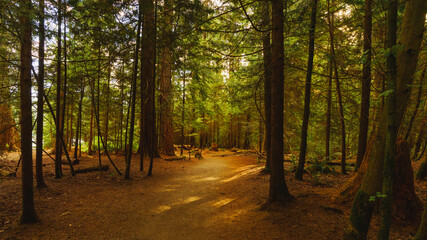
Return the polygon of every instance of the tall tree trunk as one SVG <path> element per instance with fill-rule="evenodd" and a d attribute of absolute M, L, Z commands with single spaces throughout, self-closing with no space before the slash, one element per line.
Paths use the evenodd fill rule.
<path fill-rule="evenodd" d="M 265 130 L 265 141 L 264 148 L 266 152 L 266 158 L 265 169 L 270 171 L 271 167 L 270 165 L 271 163 L 271 64 L 272 60 L 271 51 L 271 40 L 270 31 L 264 32 L 263 41 L 263 57 L 264 75 L 263 73 L 264 81 L 264 94 Z M 270 12 L 270 1 L 261 1 L 262 6 L 261 6 L 263 14 L 262 15 L 264 28 L 268 29 L 271 25 Z"/>
<path fill-rule="evenodd" d="M 74 154 L 74 158 L 77 158 L 78 149 L 79 145 L 79 140 L 81 137 L 81 135 L 79 133 L 81 128 L 82 120 L 82 105 L 84 94 L 84 83 L 83 85 L 84 80 L 82 78 L 80 88 L 80 95 L 79 104 L 78 115 L 76 131 L 75 145 Z"/>
<path fill-rule="evenodd" d="M 271 83 L 272 91 L 271 106 L 272 104 L 271 123 L 271 163 L 270 186 L 269 195 L 267 203 L 269 205 L 275 202 L 284 202 L 289 201 L 293 198 L 290 194 L 288 190 L 284 176 L 283 153 L 283 130 L 284 86 L 284 45 L 283 26 L 284 22 L 283 9 L 283 0 L 272 0 L 272 79 Z"/>
<path fill-rule="evenodd" d="M 307 72 L 306 77 L 305 90 L 304 109 L 304 113 L 301 134 L 301 141 L 300 148 L 299 161 L 297 169 L 294 177 L 298 180 L 302 180 L 303 178 L 304 166 L 306 157 L 307 143 L 308 126 L 310 113 L 310 105 L 311 83 L 312 76 L 314 55 L 315 35 L 316 16 L 317 8 L 317 0 L 312 1 L 312 6 L 311 19 L 309 33 L 309 51 Z"/>
<path fill-rule="evenodd" d="M 74 108 L 74 93 L 71 93 L 71 103 L 69 107 L 69 115 L 67 127 L 67 135 L 68 151 L 71 151 L 72 143 L 73 124 Z"/>
<path fill-rule="evenodd" d="M 335 84 L 337 89 L 337 94 L 340 117 L 341 140 L 341 173 L 346 175 L 345 164 L 346 155 L 345 134 L 344 111 L 341 93 L 340 80 L 338 76 L 338 67 L 337 56 L 335 50 L 334 32 L 335 27 L 334 18 L 334 13 L 331 13 L 330 9 L 329 0 L 328 0 L 327 5 L 328 3 L 328 15 L 329 33 L 329 37 L 331 49 L 332 62 L 334 71 Z"/>
<path fill-rule="evenodd" d="M 172 74 L 171 70 L 172 64 L 172 56 L 171 45 L 173 40 L 172 36 L 173 6 L 173 0 L 164 0 L 164 24 L 163 29 L 165 37 L 167 40 L 162 49 L 161 69 L 160 78 L 160 99 L 159 103 L 161 108 L 160 119 L 160 130 L 161 128 L 160 141 L 161 149 L 162 153 L 171 156 L 175 156 L 174 147 L 174 140 L 172 119 L 173 117 L 172 112 L 173 100 L 171 92 L 172 88 Z"/>
<path fill-rule="evenodd" d="M 102 165 L 101 160 L 101 147 L 100 143 L 101 133 L 100 128 L 101 130 L 100 123 L 100 119 L 99 121 L 100 115 L 100 89 L 101 61 L 101 44 L 102 43 L 98 42 L 98 62 L 97 81 L 97 90 L 96 109 L 95 113 L 97 120 L 96 118 L 97 132 L 97 141 L 98 153 L 98 157 L 99 167 L 101 168 Z"/>
<path fill-rule="evenodd" d="M 109 125 L 109 115 L 110 97 L 110 90 L 111 72 L 111 61 L 109 61 L 108 63 L 108 67 L 107 86 L 107 91 L 106 96 L 107 94 L 106 104 L 106 108 L 105 123 L 105 127 L 104 140 L 107 147 L 108 147 L 108 139 L 109 133 L 108 135 Z M 110 58 L 110 55 L 109 56 Z"/>
<path fill-rule="evenodd" d="M 32 9 L 31 0 L 19 0 L 20 12 L 19 18 L 21 38 L 20 45 L 21 49 L 20 54 L 20 104 L 21 112 L 20 116 L 21 126 L 21 143 L 22 165 L 22 208 L 21 223 L 32 223 L 38 221 L 38 218 L 34 207 L 33 188 L 32 150 L 32 116 L 31 109 L 32 105 L 31 100 L 31 67 L 32 63 L 31 56 L 31 48 L 32 44 L 31 33 L 31 26 L 30 17 Z"/>
<path fill-rule="evenodd" d="M 372 0 L 365 0 L 364 33 L 364 41 L 363 64 L 363 75 L 362 84 L 361 105 L 359 127 L 358 148 L 355 168 L 356 172 L 360 166 L 364 156 L 366 149 L 368 128 L 369 126 L 369 119 L 370 97 L 371 73 L 371 51 L 372 19 Z"/>
<path fill-rule="evenodd" d="M 55 178 L 62 178 L 61 153 L 61 123 L 60 119 L 61 113 L 61 60 L 62 62 L 61 54 L 62 50 L 61 45 L 61 34 L 62 18 L 61 11 L 62 5 L 61 0 L 58 0 L 58 31 L 57 40 L 58 44 L 57 49 L 57 80 L 56 103 L 56 135 L 55 140 L 56 138 L 55 149 Z"/>
<path fill-rule="evenodd" d="M 155 118 L 155 110 L 154 106 L 155 102 L 154 96 L 155 86 L 155 31 L 156 33 L 155 24 L 155 15 L 154 0 L 148 0 L 143 2 L 143 24 L 144 28 L 142 36 L 142 42 L 143 42 L 141 59 L 144 59 L 141 63 L 141 73 L 143 76 L 143 81 L 142 88 L 144 93 L 145 99 L 143 107 L 144 117 L 143 119 L 144 135 L 143 147 L 144 155 L 150 157 L 150 167 L 153 158 L 156 151 L 157 145 L 155 138 L 156 127 Z M 148 175 L 151 174 L 149 166 Z"/>
<path fill-rule="evenodd" d="M 93 140 L 93 136 L 94 120 L 94 108 L 92 104 L 91 106 L 90 123 L 89 129 L 89 133 L 88 148 L 88 155 L 92 155 L 93 151 L 92 148 Z"/>
<path fill-rule="evenodd" d="M 67 100 L 66 102 L 68 87 L 67 89 L 68 79 L 67 72 L 68 74 L 67 63 L 67 50 L 66 29 L 66 13 L 67 5 L 65 1 L 63 6 L 64 12 L 63 16 L 64 20 L 64 27 L 63 40 L 64 50 L 63 48 L 64 56 L 64 84 L 63 93 L 61 94 L 62 100 L 63 98 L 63 103 L 61 115 L 61 136 L 64 141 L 64 135 L 65 137 L 65 141 L 69 140 L 68 139 L 64 134 L 65 120 L 66 112 L 69 107 L 67 109 Z M 65 144 L 64 150 L 66 150 L 67 141 Z M 61 149 L 61 156 L 62 154 L 62 147 Z"/>
<path fill-rule="evenodd" d="M 182 105 L 181 122 L 181 150 L 180 154 L 182 157 L 183 153 L 185 138 L 184 133 L 185 109 L 185 89 L 186 85 L 185 62 L 185 55 L 184 57 L 184 62 L 183 67 L 184 65 L 183 78 L 182 95 Z"/>
<path fill-rule="evenodd" d="M 419 84 L 418 91 L 416 99 L 416 104 L 414 108 L 413 114 L 411 116 L 410 120 L 408 124 L 408 129 L 405 136 L 405 140 L 408 140 L 412 129 L 413 123 L 418 112 L 419 107 L 421 103 L 421 99 L 423 87 L 423 80 L 425 76 L 426 72 L 427 66 L 425 66 L 420 77 L 420 82 Z"/>
<path fill-rule="evenodd" d="M 396 160 L 395 161 L 396 151 L 397 130 L 396 115 L 396 83 L 397 73 L 396 56 L 390 53 L 387 57 L 386 67 L 387 81 L 387 90 L 389 93 L 386 97 L 386 121 L 387 129 L 386 134 L 384 167 L 383 176 L 382 193 L 386 195 L 381 201 L 381 222 L 378 235 L 378 240 L 388 240 L 389 236 L 392 214 L 392 207 L 393 199 L 392 199 Z M 390 50 L 396 46 L 397 28 L 398 0 L 390 0 L 388 3 L 388 21 L 386 47 Z"/>
<path fill-rule="evenodd" d="M 137 32 L 137 36 L 134 55 L 134 62 L 132 78 L 131 93 L 131 116 L 130 121 L 129 140 L 129 144 L 128 151 L 126 155 L 126 163 L 125 178 L 128 179 L 130 178 L 130 173 L 132 153 L 133 140 L 134 128 L 135 114 L 136 92 L 137 77 L 138 63 L 139 58 L 138 56 L 140 44 L 141 21 L 142 5 L 143 4 L 141 0 L 138 2 L 139 8 L 138 13 Z"/>
<path fill-rule="evenodd" d="M 36 153 L 36 174 L 37 188 L 45 188 L 46 186 L 43 176 L 43 162 L 42 158 L 43 150 L 43 121 L 44 119 L 43 114 L 43 110 L 44 80 L 45 70 L 44 66 L 45 50 L 45 29 L 44 25 L 45 13 L 45 4 L 44 0 L 39 0 L 39 63 L 39 68 L 37 86 L 38 93 L 37 98 L 37 122 Z"/>
<path fill-rule="evenodd" d="M 327 1 L 328 9 L 328 13 L 327 15 L 329 27 L 330 42 L 330 46 L 332 61 L 334 72 L 334 76 L 336 85 L 337 95 L 339 106 L 339 117 L 340 121 L 341 139 L 341 170 L 342 174 L 346 174 L 345 164 L 346 156 L 346 143 L 345 124 L 344 119 L 342 98 L 340 86 L 340 82 L 338 73 L 338 69 L 337 56 L 335 51 L 334 30 L 335 26 L 334 25 L 334 13 L 331 13 L 330 8 L 330 0 Z"/>
<path fill-rule="evenodd" d="M 327 97 L 326 101 L 327 101 L 326 123 L 325 134 L 326 132 L 325 139 L 325 160 L 328 161 L 330 160 L 330 140 L 331 120 L 332 100 L 332 73 L 333 69 L 332 62 L 329 58 L 328 63 L 328 80 Z"/>
<path fill-rule="evenodd" d="M 402 121 L 404 111 L 406 110 L 410 92 L 409 87 L 413 81 L 412 77 L 415 71 L 423 35 L 427 2 L 423 0 L 406 1 L 404 17 L 401 34 L 400 43 L 404 48 L 398 53 L 397 62 L 396 101 L 396 122 L 397 130 L 400 126 Z M 366 239 L 368 229 L 373 209 L 373 203 L 368 199 L 381 189 L 382 184 L 385 150 L 386 120 L 385 111 L 381 117 L 378 128 L 375 135 L 374 144 L 370 153 L 364 156 L 368 162 L 368 167 L 363 179 L 361 186 L 353 202 L 350 219 L 350 225 L 344 235 L 344 239 Z"/>

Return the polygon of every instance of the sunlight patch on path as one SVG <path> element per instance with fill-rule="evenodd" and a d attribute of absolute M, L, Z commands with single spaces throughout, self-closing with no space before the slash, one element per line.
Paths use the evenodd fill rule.
<path fill-rule="evenodd" d="M 222 180 L 221 182 L 224 183 L 232 181 L 244 176 L 261 170 L 263 167 L 256 166 L 258 167 L 251 168 L 247 170 L 245 170 L 241 172 L 240 173 L 228 178 Z M 252 167 L 257 165 L 252 165 L 248 167 Z M 245 168 L 247 168 L 246 166 Z"/>
<path fill-rule="evenodd" d="M 173 206 L 181 205 L 185 204 L 189 204 L 189 203 L 197 201 L 201 199 L 202 199 L 202 197 L 196 196 L 192 196 L 183 200 L 175 202 L 169 205 L 162 205 L 157 207 L 155 211 L 156 214 L 158 214 L 172 209 Z"/>
<path fill-rule="evenodd" d="M 219 200 L 212 203 L 211 205 L 215 207 L 219 208 L 228 204 L 237 199 L 238 198 L 225 198 L 220 200 Z"/>

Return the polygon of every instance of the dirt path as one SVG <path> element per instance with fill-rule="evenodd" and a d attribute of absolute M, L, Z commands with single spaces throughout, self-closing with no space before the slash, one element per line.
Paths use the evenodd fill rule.
<path fill-rule="evenodd" d="M 128 209 L 133 213 L 124 217 L 124 221 L 127 221 L 123 230 L 134 233 L 135 238 L 142 239 L 220 239 L 221 232 L 215 231 L 223 228 L 219 225 L 224 224 L 223 218 L 227 217 L 221 212 L 221 208 L 235 200 L 240 193 L 232 192 L 227 192 L 224 185 L 245 175 L 258 172 L 260 168 L 258 165 L 247 165 L 238 161 L 234 161 L 230 158 L 216 157 L 209 157 L 200 161 L 185 171 L 172 177 L 162 179 L 156 183 L 156 187 L 136 204 L 132 204 L 132 209 Z"/>
<path fill-rule="evenodd" d="M 133 172 L 134 179 L 129 182 L 113 175 L 105 177 L 105 173 L 93 173 L 92 176 L 82 178 L 80 174 L 75 178 L 68 177 L 48 183 L 49 189 L 36 192 L 36 207 L 43 222 L 35 225 L 22 226 L 17 223 L 18 213 L 12 219 L 12 225 L 4 232 L 11 239 L 57 239 L 61 238 L 76 239 L 205 239 L 220 239 L 224 237 L 226 225 L 234 220 L 248 206 L 242 206 L 233 211 L 227 210 L 225 213 L 222 209 L 243 195 L 246 188 L 236 187 L 235 182 L 241 178 L 253 174 L 258 173 L 261 167 L 255 163 L 254 159 L 245 157 L 224 157 L 218 155 L 208 155 L 202 160 L 167 162 L 157 158 L 155 169 L 166 168 L 154 172 L 154 177 L 139 177 L 141 173 Z M 16 204 L 20 199 L 16 198 Z"/>
<path fill-rule="evenodd" d="M 35 190 L 36 209 L 42 221 L 33 225 L 19 225 L 21 196 L 19 172 L 18 177 L 0 181 L 0 239 L 97 239 L 182 240 L 238 240 L 242 239 L 255 240 L 264 239 L 275 240 L 279 239 L 290 240 L 298 239 L 339 240 L 348 222 L 349 206 L 335 206 L 331 201 L 331 195 L 349 176 L 331 174 L 322 176 L 317 179 L 306 177 L 304 182 L 296 181 L 289 172 L 286 178 L 291 192 L 297 200 L 286 205 L 270 211 L 259 211 L 260 207 L 267 199 L 269 176 L 259 173 L 262 166 L 254 156 L 236 155 L 228 155 L 232 152 L 204 154 L 203 160 L 166 161 L 162 159 L 155 159 L 154 176 L 148 177 L 135 169 L 131 172 L 132 180 L 125 180 L 112 171 L 81 174 L 74 177 L 68 176 L 55 180 L 53 174 L 53 164 L 45 167 L 48 189 Z M 398 224 L 393 229 L 391 239 L 411 239 L 417 228 L 416 224 Z M 368 239 L 375 238 L 378 225 L 378 217 L 374 216 Z M 93 166 L 97 161 L 96 157 L 83 159 L 79 167 Z M 416 186 L 420 196 L 424 196 L 427 191 L 426 184 L 422 182 Z M 124 170 L 123 157 L 115 155 L 115 162 Z"/>

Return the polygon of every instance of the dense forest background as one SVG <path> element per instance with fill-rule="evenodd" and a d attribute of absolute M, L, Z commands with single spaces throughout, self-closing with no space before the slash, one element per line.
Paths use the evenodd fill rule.
<path fill-rule="evenodd" d="M 277 172 L 277 156 L 287 155 L 295 165 L 297 179 L 302 179 L 305 162 L 314 163 L 323 171 L 330 162 L 341 166 L 340 173 L 359 171 L 341 198 L 349 198 L 368 202 L 365 196 L 388 200 L 390 185 L 394 178 L 389 173 L 401 168 L 396 152 L 405 151 L 408 161 L 424 161 L 417 178 L 422 179 L 427 173 L 425 161 L 427 109 L 425 85 L 427 61 L 425 28 L 426 4 L 423 0 L 404 1 L 290 0 L 285 1 L 207 0 L 117 1 L 103 0 L 13 1 L 1 0 L 0 9 L 0 153 L 19 150 L 25 145 L 37 150 L 37 185 L 43 185 L 41 155 L 49 152 L 55 160 L 55 178 L 63 176 L 61 165 L 63 155 L 70 161 L 84 154 L 98 156 L 101 169 L 101 155 L 106 155 L 119 174 L 129 177 L 132 153 L 141 154 L 137 166 L 151 175 L 154 157 L 173 156 L 191 148 L 199 150 L 223 148 L 252 149 L 266 162 L 265 171 L 272 171 L 271 187 L 283 173 Z M 348 235 L 367 236 L 360 219 L 369 221 L 372 208 L 355 205 L 361 215 L 350 219 L 354 232 Z M 117 169 L 109 154 L 123 154 L 127 169 Z M 30 107 L 31 124 L 24 128 L 23 112 Z M 268 202 L 292 198 L 286 190 L 282 197 L 270 196 Z M 407 147 L 403 150 L 396 146 L 396 139 Z M 23 91 L 23 79 L 27 76 L 27 92 Z M 280 95 L 277 89 L 284 89 L 282 99 L 273 97 Z M 404 173 L 410 180 L 413 188 L 413 175 Z M 28 64 L 25 69 L 23 62 L 26 53 Z M 283 103 L 283 110 L 277 113 L 278 105 Z M 385 165 L 384 182 L 381 176 Z M 418 199 L 417 208 L 421 213 Z"/>

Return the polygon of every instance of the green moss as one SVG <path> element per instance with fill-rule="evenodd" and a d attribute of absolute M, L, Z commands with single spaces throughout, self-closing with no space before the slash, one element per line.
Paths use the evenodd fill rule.
<path fill-rule="evenodd" d="M 367 235 L 374 206 L 374 203 L 371 201 L 369 201 L 370 195 L 360 189 L 357 193 L 353 202 L 350 218 L 350 224 L 349 228 L 345 232 L 343 238 L 345 240 L 366 240 Z"/>

